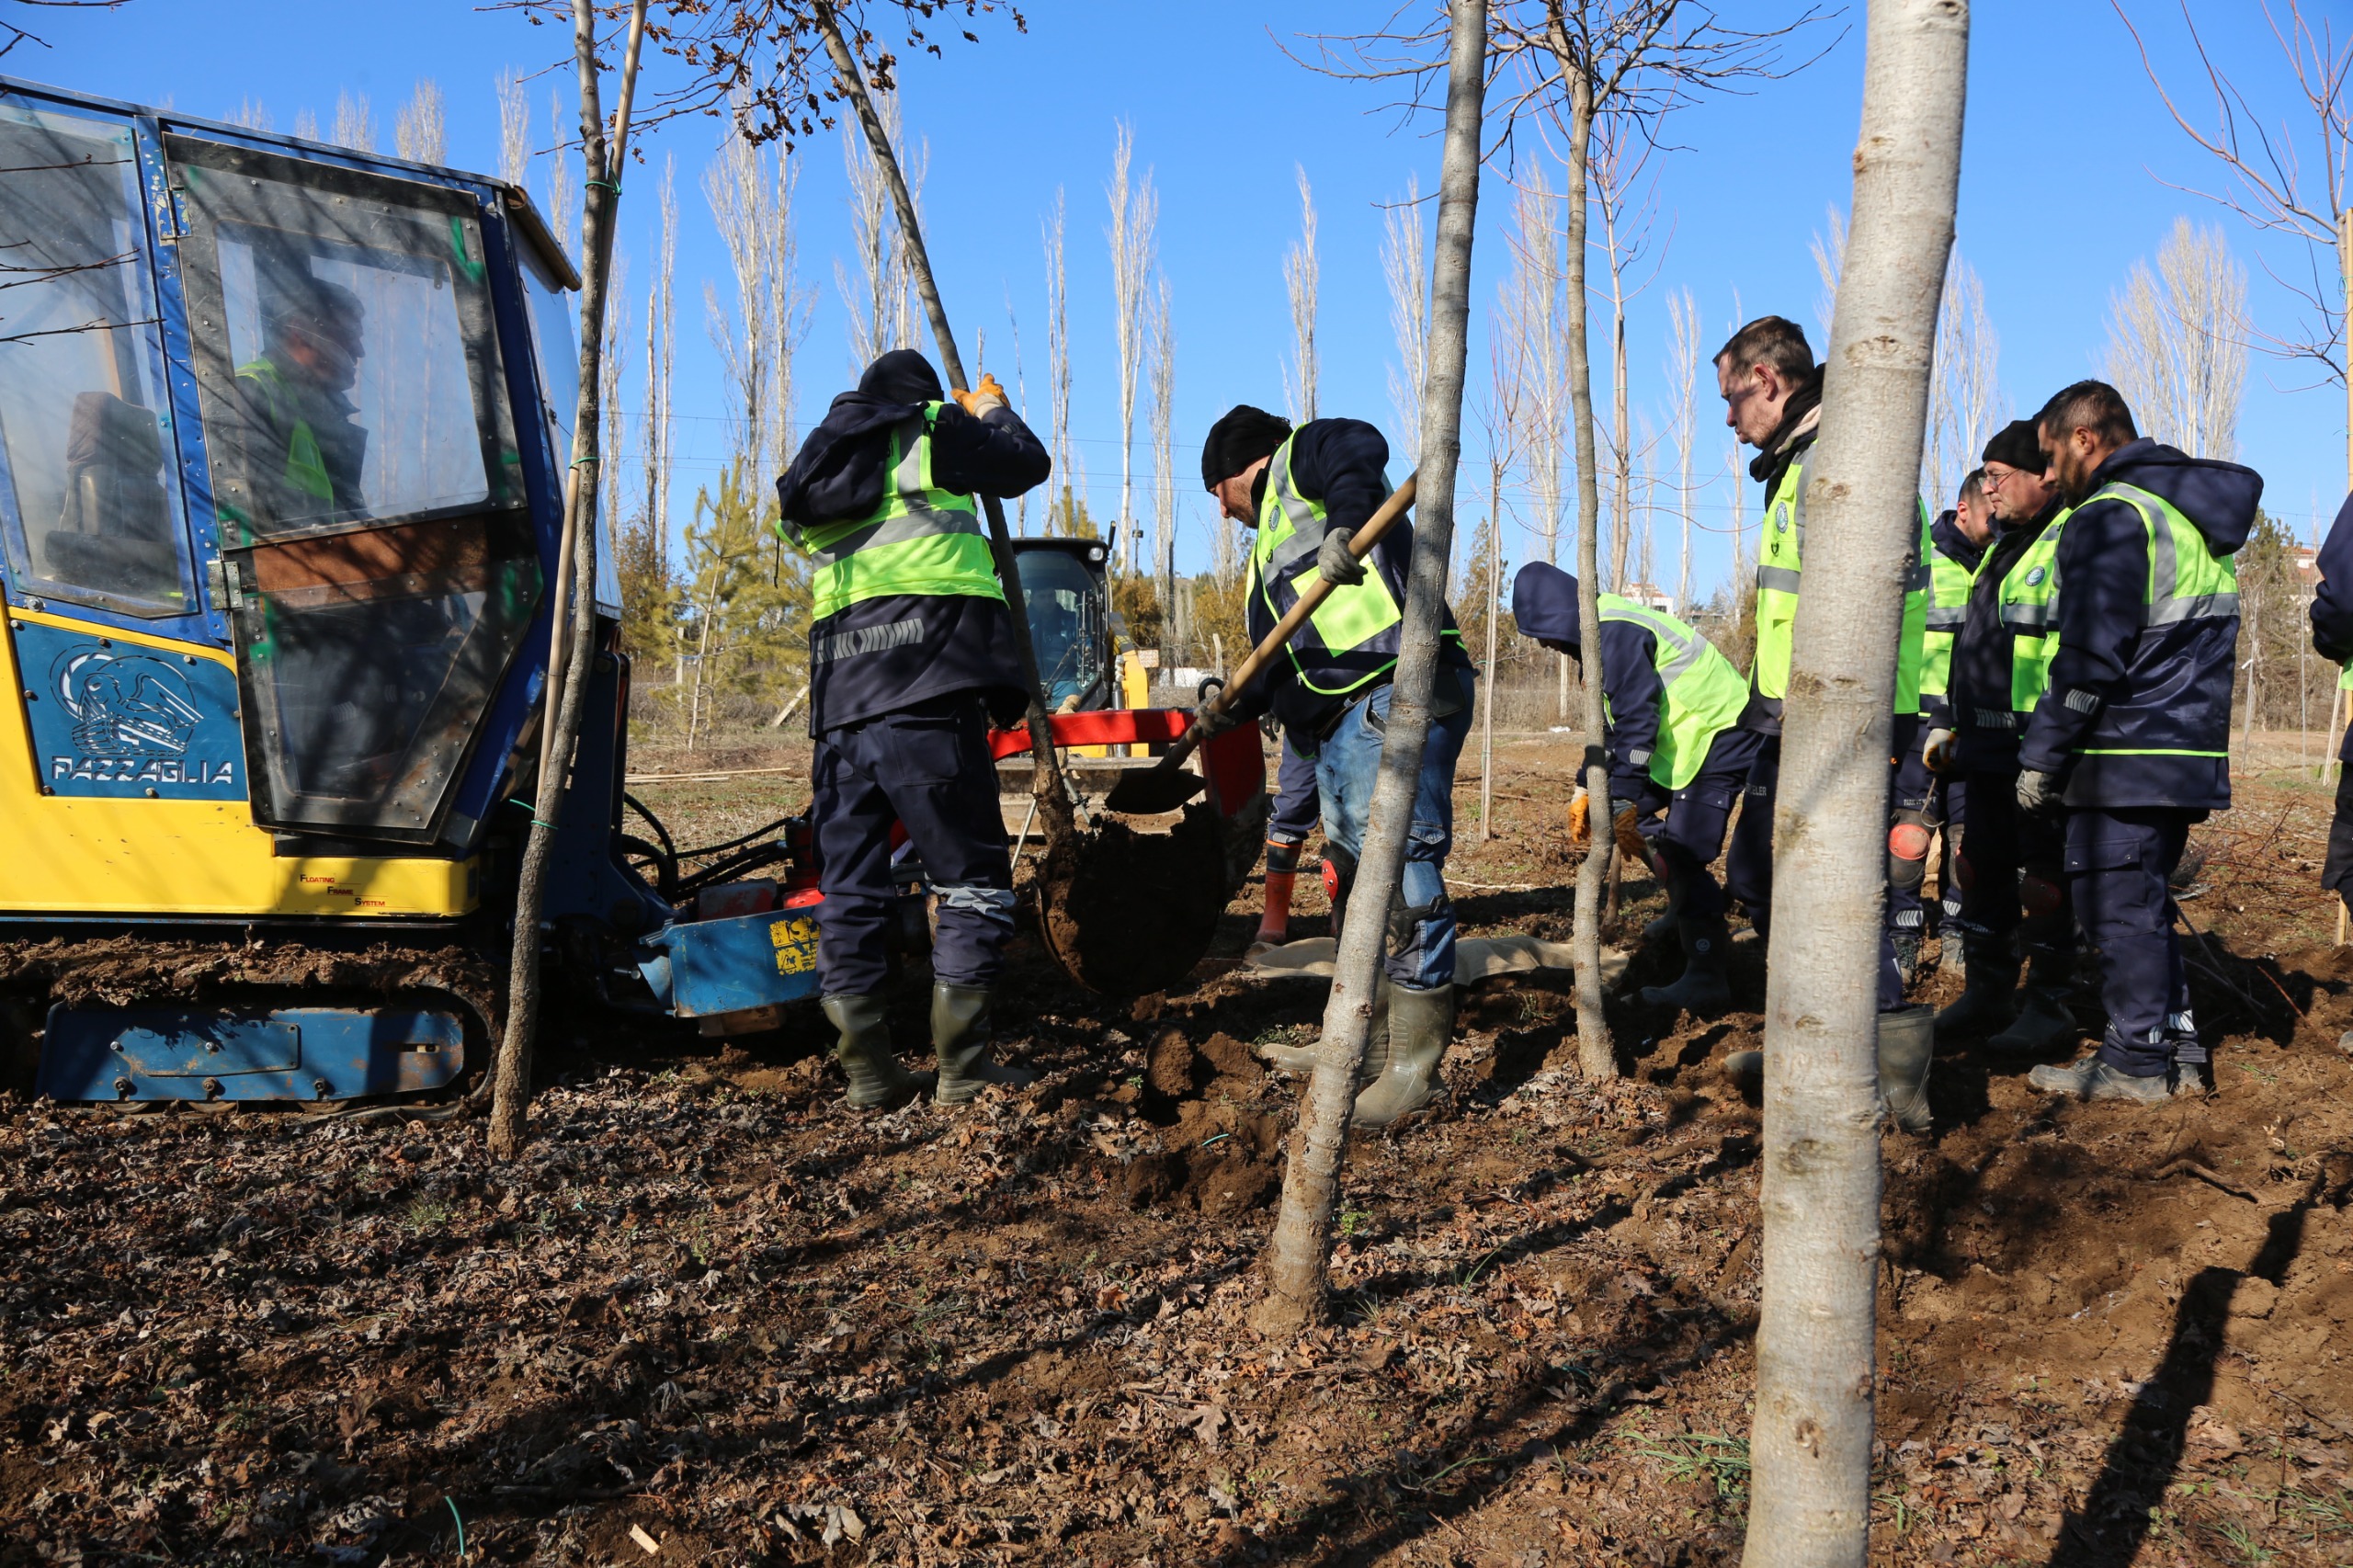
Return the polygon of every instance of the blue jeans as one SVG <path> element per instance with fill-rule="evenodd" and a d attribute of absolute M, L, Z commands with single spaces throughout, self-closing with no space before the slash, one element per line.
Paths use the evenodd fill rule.
<path fill-rule="evenodd" d="M 1440 667 L 1436 690 L 1443 693 L 1449 681 L 1458 682 L 1459 704 L 1451 714 L 1432 719 L 1421 765 L 1399 894 L 1403 909 L 1392 909 L 1384 967 L 1392 983 L 1424 992 L 1454 983 L 1456 922 L 1442 874 L 1451 841 L 1451 797 L 1456 764 L 1472 722 L 1472 675 L 1466 669 Z M 1386 684 L 1350 708 L 1316 754 L 1316 773 L 1324 838 L 1352 863 L 1359 857 L 1379 773 L 1392 687 Z"/>

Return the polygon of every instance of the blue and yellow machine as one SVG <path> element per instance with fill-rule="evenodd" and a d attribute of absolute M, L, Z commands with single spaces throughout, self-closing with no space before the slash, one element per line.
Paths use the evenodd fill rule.
<path fill-rule="evenodd" d="M 450 1087 L 485 1066 L 498 1001 L 432 983 L 433 961 L 368 1006 L 251 980 L 102 1001 L 73 983 L 79 945 L 120 958 L 124 938 L 202 952 L 204 945 L 481 955 L 496 970 L 532 787 L 576 366 L 567 294 L 579 279 L 524 192 L 504 182 L 0 78 L 0 565 L 7 608 L 0 661 L 19 700 L 0 711 L 0 943 L 40 963 L 0 963 L 9 1051 L 57 1099 L 325 1098 Z M 612 642 L 620 606 L 606 548 L 595 590 L 607 627 L 546 915 L 554 955 L 621 1005 L 707 1019 L 757 1014 L 813 990 L 814 928 L 787 886 L 725 898 L 633 869 L 621 822 L 628 665 Z M 756 870 L 789 857 L 781 840 L 727 863 Z"/>

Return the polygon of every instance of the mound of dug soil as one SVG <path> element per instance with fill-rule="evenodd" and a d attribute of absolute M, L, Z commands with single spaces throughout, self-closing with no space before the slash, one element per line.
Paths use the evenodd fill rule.
<path fill-rule="evenodd" d="M 1270 1202 L 1280 1187 L 1283 1119 L 1254 1108 L 1262 1086 L 1262 1072 L 1244 1043 L 1221 1031 L 1196 1045 L 1176 1027 L 1158 1030 L 1148 1044 L 1140 1108 L 1145 1119 L 1161 1127 L 1159 1152 L 1141 1155 L 1124 1168 L 1120 1188 L 1132 1206 L 1189 1209 L 1207 1215 L 1237 1214 Z"/>

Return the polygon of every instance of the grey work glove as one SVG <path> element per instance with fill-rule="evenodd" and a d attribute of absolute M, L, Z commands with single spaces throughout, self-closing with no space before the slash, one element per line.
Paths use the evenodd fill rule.
<path fill-rule="evenodd" d="M 2027 768 L 2019 774 L 2016 788 L 2016 798 L 2020 811 L 2031 816 L 2043 816 L 2055 812 L 2061 804 L 2061 792 L 2056 775 L 2047 772 Z"/>
<path fill-rule="evenodd" d="M 1940 775 L 1948 771 L 1954 761 L 1954 732 L 1948 728 L 1937 727 L 1930 729 L 1923 748 L 1923 762 L 1931 773 Z"/>
<path fill-rule="evenodd" d="M 1189 724 L 1199 731 L 1201 744 L 1205 744 L 1221 734 L 1237 727 L 1242 722 L 1231 709 L 1206 702 L 1190 710 Z"/>
<path fill-rule="evenodd" d="M 1327 530 L 1317 555 L 1317 571 L 1321 579 L 1336 586 L 1354 586 L 1365 581 L 1366 570 L 1362 562 L 1350 553 L 1348 547 L 1353 536 L 1353 529 L 1336 528 Z"/>

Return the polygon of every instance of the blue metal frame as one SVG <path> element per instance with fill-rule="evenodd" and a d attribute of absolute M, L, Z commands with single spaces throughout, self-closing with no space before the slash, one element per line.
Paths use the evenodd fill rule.
<path fill-rule="evenodd" d="M 49 1011 L 36 1092 L 59 1101 L 340 1099 L 437 1089 L 454 1082 L 465 1065 L 465 1025 L 456 1013 L 412 1006 L 383 1009 L 315 1006 L 268 1009 L 153 1006 L 77 1008 L 60 1003 Z"/>

